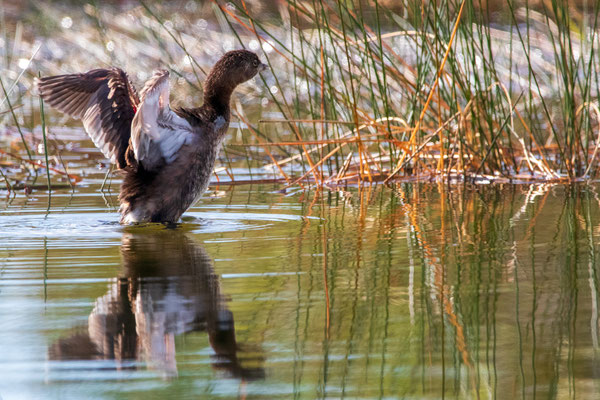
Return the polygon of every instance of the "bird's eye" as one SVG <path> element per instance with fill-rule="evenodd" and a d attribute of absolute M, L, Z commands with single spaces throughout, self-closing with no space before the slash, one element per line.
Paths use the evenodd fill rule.
<path fill-rule="evenodd" d="M 256 67 L 258 67 L 259 63 L 259 62 L 258 60 L 254 60 L 253 62 L 253 66 Z"/>

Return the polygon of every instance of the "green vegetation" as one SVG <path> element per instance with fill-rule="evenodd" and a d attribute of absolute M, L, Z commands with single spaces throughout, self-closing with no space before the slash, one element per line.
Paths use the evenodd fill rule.
<path fill-rule="evenodd" d="M 225 170 L 233 180 L 232 165 L 266 166 L 290 183 L 310 182 L 330 185 L 361 182 L 422 179 L 492 181 L 573 181 L 597 178 L 600 119 L 600 6 L 597 2 L 557 0 L 489 2 L 474 0 L 425 2 L 413 0 L 396 1 L 291 0 L 279 6 L 244 0 L 229 2 L 141 2 L 136 6 L 86 4 L 79 8 L 31 4 L 7 7 L 3 32 L 2 58 L 6 89 L 0 110 L 0 122 L 18 126 L 23 149 L 34 148 L 39 134 L 23 134 L 17 115 L 31 118 L 33 131 L 36 110 L 22 106 L 31 95 L 25 90 L 10 91 L 15 86 L 29 88 L 38 69 L 45 75 L 113 64 L 128 70 L 139 85 L 154 68 L 167 66 L 174 74 L 174 102 L 199 103 L 202 82 L 213 61 L 227 49 L 246 47 L 259 53 L 272 69 L 242 90 L 232 105 L 233 118 L 241 123 L 223 153 Z M 26 164 L 23 155 L 14 155 L 20 164 Z M 19 76 L 19 68 L 28 71 Z"/>

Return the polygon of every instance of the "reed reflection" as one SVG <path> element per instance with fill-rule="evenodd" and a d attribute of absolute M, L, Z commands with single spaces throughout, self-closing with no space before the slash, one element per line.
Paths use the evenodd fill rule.
<path fill-rule="evenodd" d="M 523 188 L 512 186 L 507 189 L 487 187 L 474 191 L 448 191 L 410 192 L 401 188 L 395 193 L 406 213 L 411 236 L 410 249 L 417 257 L 411 261 L 411 271 L 415 277 L 409 287 L 415 316 L 414 329 L 421 338 L 420 368 L 432 360 L 442 366 L 442 377 L 423 369 L 420 388 L 416 385 L 409 389 L 418 391 L 431 385 L 431 378 L 440 379 L 429 391 L 441 390 L 442 395 L 458 395 L 465 398 L 479 398 L 480 393 L 486 394 L 483 398 L 573 397 L 576 385 L 580 396 L 587 398 L 597 390 L 597 240 L 594 236 L 597 225 L 598 205 L 590 188 L 578 186 L 531 185 Z"/>
<path fill-rule="evenodd" d="M 156 231 L 135 229 L 123 234 L 121 249 L 122 274 L 110 287 L 105 295 L 97 299 L 88 320 L 87 327 L 55 342 L 49 350 L 50 358 L 56 360 L 115 360 L 117 369 L 137 368 L 143 365 L 160 372 L 164 377 L 173 377 L 178 375 L 176 356 L 175 336 L 197 331 L 206 331 L 214 354 L 211 361 L 213 367 L 239 378 L 261 378 L 265 375 L 262 367 L 244 368 L 240 356 L 241 352 L 236 341 L 233 314 L 226 306 L 220 290 L 219 278 L 213 271 L 213 261 L 203 247 L 179 230 L 167 229 Z"/>
<path fill-rule="evenodd" d="M 304 389 L 308 369 L 323 371 L 315 397 L 390 398 L 459 398 L 463 399 L 548 398 L 598 398 L 600 370 L 598 340 L 598 248 L 600 198 L 590 187 L 542 185 L 469 188 L 406 184 L 389 190 L 366 188 L 309 202 L 326 222 L 318 230 L 303 226 L 299 238 L 310 245 L 297 245 L 301 253 L 323 254 L 327 257 L 311 257 L 308 279 L 299 279 L 298 311 L 290 324 L 296 323 L 295 340 L 294 388 Z M 304 356 L 314 337 L 323 338 L 320 365 L 307 367 Z M 311 298 L 315 280 L 322 276 L 321 297 L 317 306 L 301 297 Z"/>

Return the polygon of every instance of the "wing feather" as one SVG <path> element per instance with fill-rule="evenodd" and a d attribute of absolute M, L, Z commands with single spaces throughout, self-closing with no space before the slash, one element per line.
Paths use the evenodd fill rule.
<path fill-rule="evenodd" d="M 188 121 L 180 117 L 171 110 L 169 98 L 170 94 L 169 79 L 169 72 L 165 70 L 155 72 L 153 76 L 145 85 L 140 94 L 140 105 L 132 123 L 131 144 L 135 157 L 147 170 L 153 170 L 164 164 L 173 162 L 177 157 L 179 149 L 193 138 L 192 128 Z"/>
<path fill-rule="evenodd" d="M 37 80 L 36 84 L 41 97 L 49 104 L 55 108 L 77 119 L 82 119 L 86 131 L 96 146 L 121 169 L 127 165 L 125 156 L 131 134 L 131 125 L 139 99 L 125 72 L 117 68 L 111 69 L 97 69 L 81 74 L 75 74 L 46 77 Z"/>

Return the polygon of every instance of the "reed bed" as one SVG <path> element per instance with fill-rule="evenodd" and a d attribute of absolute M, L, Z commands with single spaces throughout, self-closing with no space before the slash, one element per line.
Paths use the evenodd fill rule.
<path fill-rule="evenodd" d="M 287 2 L 281 19 L 289 37 L 285 42 L 273 26 L 267 26 L 241 1 L 234 9 L 219 7 L 227 18 L 255 35 L 257 40 L 277 48 L 273 56 L 288 59 L 287 75 L 295 77 L 293 89 L 277 86 L 279 92 L 292 92 L 280 100 L 274 97 L 290 129 L 297 137 L 298 154 L 310 168 L 301 177 L 329 184 L 351 180 L 359 182 L 405 178 L 494 181 L 501 180 L 576 180 L 593 178 L 597 175 L 599 67 L 598 4 L 582 4 L 578 7 L 568 1 L 546 1 L 530 9 L 526 3 L 507 2 L 504 16 L 491 17 L 479 2 L 466 0 L 422 3 L 413 1 L 395 2 L 402 15 L 375 2 L 369 5 L 339 1 Z M 277 146 L 288 146 L 292 143 L 278 141 Z"/>
<path fill-rule="evenodd" d="M 425 2 L 413 0 L 394 1 L 290 0 L 269 4 L 247 0 L 213 2 L 143 2 L 123 6 L 86 4 L 77 13 L 64 7 L 31 3 L 28 9 L 6 7 L 0 51 L 4 98 L 0 106 L 0 137 L 15 137 L 23 143 L 19 153 L 3 163 L 38 170 L 42 161 L 28 151 L 42 141 L 39 111 L 29 99 L 32 78 L 41 70 L 44 75 L 85 70 L 114 64 L 130 72 L 138 87 L 155 68 L 168 67 L 174 77 L 173 97 L 187 104 L 200 104 L 202 82 L 211 64 L 226 50 L 244 47 L 257 52 L 272 69 L 241 88 L 232 105 L 234 131 L 221 159 L 222 170 L 235 181 L 234 168 L 240 164 L 267 169 L 289 184 L 342 185 L 352 183 L 428 180 L 489 182 L 570 181 L 597 179 L 600 142 L 600 6 L 597 2 L 557 0 L 490 2 L 472 0 Z M 55 114 L 48 114 L 49 138 L 69 121 Z M 54 175 L 72 182 L 76 179 L 55 156 Z M 59 155 L 69 144 L 55 138 L 54 152 Z M 2 174 L 8 187 L 12 170 L 6 166 Z"/>

